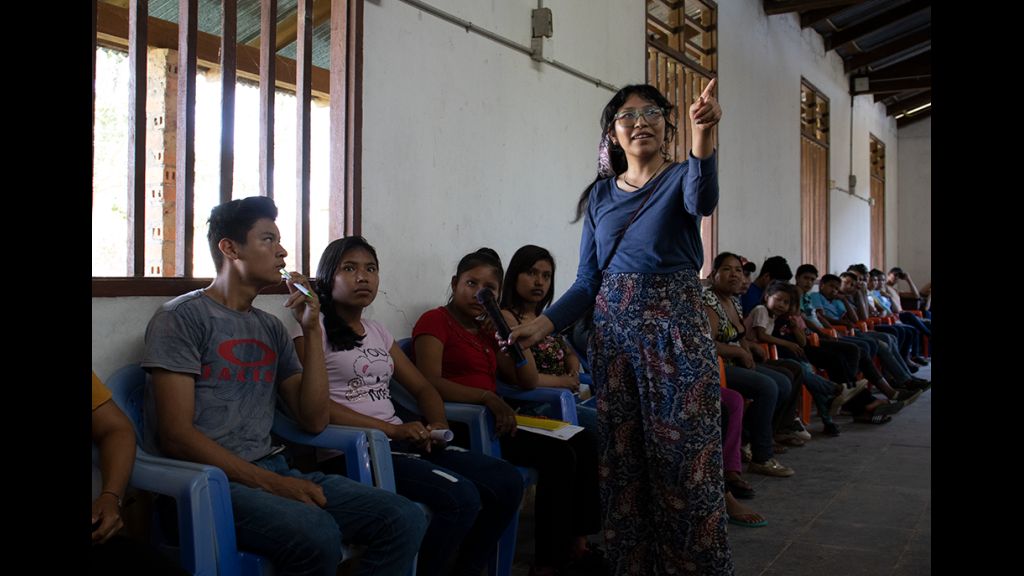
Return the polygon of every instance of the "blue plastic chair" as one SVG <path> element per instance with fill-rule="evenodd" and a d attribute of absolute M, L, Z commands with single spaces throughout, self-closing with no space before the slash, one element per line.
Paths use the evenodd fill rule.
<path fill-rule="evenodd" d="M 187 471 L 190 484 L 179 487 L 173 492 L 152 490 L 175 497 L 178 511 L 181 552 L 181 566 L 195 574 L 224 575 L 232 576 L 241 574 L 266 576 L 273 573 L 272 564 L 264 557 L 237 549 L 228 481 L 223 471 L 216 467 L 151 455 L 137 448 L 136 473 L 141 473 L 139 488 L 150 490 L 146 486 L 161 487 L 157 482 L 143 482 L 143 478 L 152 480 L 150 474 L 184 478 Z M 295 422 L 281 411 L 276 410 L 273 432 L 288 442 L 343 451 L 346 455 L 347 476 L 368 485 L 372 483 L 373 468 L 367 436 L 363 430 L 331 425 L 318 435 L 304 433 Z M 135 427 L 137 442 L 141 447 L 144 421 L 143 396 L 147 374 L 138 364 L 132 364 L 119 369 L 106 382 L 115 402 L 128 417 Z M 344 558 L 352 557 L 352 550 L 343 546 Z"/>

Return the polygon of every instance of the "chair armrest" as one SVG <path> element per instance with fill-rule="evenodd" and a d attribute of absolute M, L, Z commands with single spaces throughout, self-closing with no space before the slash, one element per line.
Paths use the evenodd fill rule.
<path fill-rule="evenodd" d="M 481 405 L 450 402 L 445 402 L 444 406 L 446 418 L 450 421 L 464 423 L 469 429 L 470 450 L 493 456 L 500 457 L 500 449 L 497 445 L 497 440 L 493 438 L 494 422 L 487 408 Z M 413 414 L 422 415 L 415 400 L 405 388 L 392 379 L 390 387 L 392 401 Z"/>
<path fill-rule="evenodd" d="M 373 485 L 372 465 L 367 436 L 365 429 L 334 425 L 329 425 L 319 434 L 313 435 L 301 429 L 295 421 L 278 408 L 273 423 L 272 432 L 288 442 L 320 448 L 339 450 L 346 454 L 346 476 L 363 484 Z"/>
<path fill-rule="evenodd" d="M 154 456 L 137 449 L 131 484 L 135 488 L 175 498 L 178 517 L 181 568 L 195 574 L 230 574 L 239 572 L 239 561 L 236 549 L 235 526 L 230 501 L 230 490 L 226 476 L 222 470 L 213 466 Z"/>
<path fill-rule="evenodd" d="M 530 390 L 523 390 L 506 384 L 498 380 L 497 385 L 497 391 L 500 397 L 524 401 L 538 402 L 549 404 L 555 407 L 557 418 L 578 426 L 575 398 L 572 393 L 567 389 L 540 387 Z"/>

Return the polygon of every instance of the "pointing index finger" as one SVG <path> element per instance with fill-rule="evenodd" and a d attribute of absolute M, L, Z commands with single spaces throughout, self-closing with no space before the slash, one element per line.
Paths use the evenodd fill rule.
<path fill-rule="evenodd" d="M 712 79 L 701 94 L 700 98 L 703 102 L 712 95 L 713 88 L 717 83 L 717 77 Z"/>

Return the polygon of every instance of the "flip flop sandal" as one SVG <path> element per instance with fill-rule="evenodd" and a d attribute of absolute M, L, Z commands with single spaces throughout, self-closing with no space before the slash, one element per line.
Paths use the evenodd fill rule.
<path fill-rule="evenodd" d="M 727 515 L 728 523 L 746 527 L 762 527 L 768 524 L 767 520 L 763 519 L 759 521 L 745 520 L 744 517 L 748 518 L 757 515 L 750 514 L 746 514 L 742 516 L 735 516 Z"/>

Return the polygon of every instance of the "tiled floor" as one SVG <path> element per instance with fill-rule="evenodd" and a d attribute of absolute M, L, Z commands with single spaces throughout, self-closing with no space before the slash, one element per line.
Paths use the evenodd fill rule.
<path fill-rule="evenodd" d="M 811 424 L 812 440 L 804 447 L 792 448 L 778 459 L 797 471 L 791 478 L 773 478 L 750 474 L 743 475 L 757 490 L 755 499 L 744 501 L 769 520 L 768 526 L 759 528 L 728 527 L 737 576 L 824 576 L 882 575 L 902 576 L 931 574 L 931 392 L 927 391 L 885 425 L 857 424 L 845 415 L 836 419 L 843 432 L 836 439 L 820 435 L 821 421 Z M 533 516 L 528 501 L 523 513 L 514 576 L 527 576 L 533 555 L 532 536 Z M 916 375 L 930 379 L 930 367 L 925 367 Z"/>

